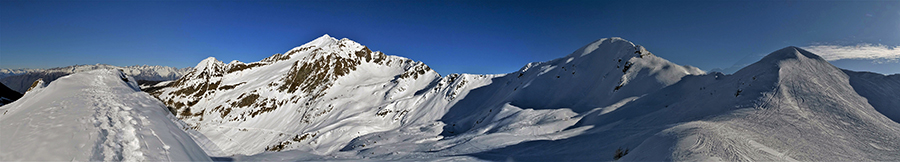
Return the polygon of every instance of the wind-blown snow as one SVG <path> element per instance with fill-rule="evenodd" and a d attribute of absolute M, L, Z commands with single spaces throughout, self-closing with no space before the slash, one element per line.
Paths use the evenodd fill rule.
<path fill-rule="evenodd" d="M 78 73 L 57 79 L 45 87 L 38 86 L 28 92 L 21 99 L 0 108 L 0 160 L 5 161 L 157 161 L 206 161 L 211 160 L 196 143 L 173 122 L 174 116 L 169 115 L 164 105 L 146 93 L 140 91 L 132 78 L 117 70 L 105 69 Z"/>

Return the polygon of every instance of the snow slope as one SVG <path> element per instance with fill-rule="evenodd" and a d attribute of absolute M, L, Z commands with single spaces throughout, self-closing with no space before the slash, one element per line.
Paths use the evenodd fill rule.
<path fill-rule="evenodd" d="M 616 149 L 632 149 L 622 160 L 639 161 L 674 160 L 679 161 L 855 161 L 896 161 L 900 156 L 896 152 L 900 142 L 900 125 L 891 121 L 866 103 L 866 99 L 856 94 L 849 83 L 849 78 L 840 70 L 813 54 L 794 47 L 789 47 L 772 53 L 762 60 L 731 75 L 714 74 L 684 77 L 680 82 L 626 104 L 611 112 L 605 113 L 598 111 L 587 113 L 577 126 L 594 126 L 588 133 L 562 140 L 530 142 L 474 155 L 479 158 L 493 160 L 517 159 L 538 160 L 611 160 Z M 868 98 L 868 100 L 891 100 L 897 97 L 883 98 Z M 599 157 L 578 156 L 593 154 Z"/>
<path fill-rule="evenodd" d="M 216 147 L 224 150 L 207 149 L 211 155 L 251 154 L 288 149 L 302 149 L 313 152 L 324 153 L 336 151 L 349 141 L 359 135 L 388 130 L 396 127 L 403 110 L 394 107 L 406 108 L 410 106 L 396 106 L 402 100 L 409 100 L 417 91 L 436 84 L 440 76 L 422 63 L 405 58 L 385 55 L 380 52 L 373 52 L 364 46 L 347 39 L 339 40 L 326 35 L 284 53 L 274 55 L 258 62 L 244 63 L 235 61 L 226 64 L 211 57 L 202 61 L 189 73 L 174 82 L 168 87 L 152 93 L 173 109 L 180 118 L 214 142 Z M 415 103 L 403 101 L 406 105 Z"/>
<path fill-rule="evenodd" d="M 430 142 L 437 150 L 450 145 L 464 145 L 475 139 L 489 139 L 515 132 L 529 137 L 510 137 L 509 141 L 498 140 L 494 148 L 526 141 L 570 136 L 573 132 L 559 132 L 579 120 L 568 120 L 579 113 L 633 99 L 675 83 L 684 75 L 703 74 L 698 68 L 676 65 L 653 55 L 644 49 L 620 38 L 601 39 L 566 57 L 546 62 L 532 63 L 511 74 L 493 75 L 453 74 L 442 77 L 420 62 L 372 51 L 346 38 L 339 40 L 326 35 L 281 55 L 276 55 L 258 62 L 248 64 L 237 62 L 225 64 L 210 57 L 197 65 L 193 71 L 169 87 L 153 93 L 175 110 L 179 117 L 203 134 L 223 150 L 206 150 L 216 156 L 239 154 L 250 155 L 266 151 L 299 150 L 321 155 L 334 154 L 338 152 L 353 152 L 373 146 L 372 139 L 391 135 L 399 138 L 392 141 L 406 145 L 410 142 Z M 398 131 L 415 131 L 398 137 Z M 447 136 L 459 137 L 443 141 L 437 141 Z M 449 151 L 440 155 L 466 153 Z M 291 84 L 300 88 L 292 92 Z M 464 149 L 456 151 L 472 151 L 477 149 Z M 537 124 L 531 120 L 545 120 Z"/>
<path fill-rule="evenodd" d="M 210 155 L 225 156 L 241 161 L 282 160 L 466 160 L 587 161 L 614 160 L 616 150 L 630 150 L 619 160 L 634 161 L 661 160 L 774 161 L 900 161 L 900 126 L 897 122 L 898 95 L 894 93 L 900 79 L 890 76 L 841 70 L 814 54 L 795 47 L 782 48 L 731 75 L 704 72 L 694 67 L 678 65 L 655 56 L 644 48 L 620 38 L 605 38 L 591 43 L 562 58 L 529 64 L 514 73 L 485 75 L 467 74 L 452 74 L 441 76 L 420 62 L 376 52 L 348 39 L 336 39 L 326 35 L 286 52 L 252 63 L 233 62 L 226 64 L 211 57 L 201 61 L 192 72 L 152 93 L 164 102 L 197 133 L 193 135 Z"/>
<path fill-rule="evenodd" d="M 0 82 L 14 90 L 20 93 L 24 93 L 34 81 L 40 78 L 45 81 L 50 82 L 60 77 L 75 73 L 89 71 L 99 69 L 118 69 L 123 70 L 125 74 L 133 77 L 138 80 L 148 80 L 152 81 L 171 80 L 177 79 L 186 73 L 190 71 L 190 68 L 184 68 L 180 69 L 172 67 L 160 66 L 150 66 L 146 65 L 138 66 L 129 66 L 123 67 L 101 64 L 97 64 L 93 65 L 78 65 L 46 69 L 0 69 Z"/>
<path fill-rule="evenodd" d="M 900 74 L 886 75 L 869 72 L 858 72 L 847 70 L 843 70 L 849 77 L 850 83 L 858 94 L 868 99 L 867 102 L 873 106 L 877 111 L 886 116 L 895 122 L 900 122 Z"/>
<path fill-rule="evenodd" d="M 30 90 L 20 99 L 0 108 L 0 161 L 156 161 L 209 161 L 210 159 L 182 128 L 179 124 L 173 123 L 174 117 L 170 115 L 163 104 L 146 93 L 139 91 L 133 78 L 118 70 L 102 69 L 77 73 L 60 78 L 45 86 L 41 83 Z"/>

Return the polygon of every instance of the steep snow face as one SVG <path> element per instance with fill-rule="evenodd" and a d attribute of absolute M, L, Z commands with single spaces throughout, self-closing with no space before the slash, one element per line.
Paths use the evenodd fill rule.
<path fill-rule="evenodd" d="M 371 51 L 366 47 L 348 39 L 339 40 L 326 35 L 290 50 L 284 54 L 276 54 L 260 61 L 251 63 L 233 62 L 225 64 L 210 57 L 202 61 L 188 74 L 153 94 L 168 105 L 173 113 L 211 140 L 218 149 L 207 148 L 212 155 L 252 154 L 289 149 L 302 149 L 319 153 L 326 153 L 340 149 L 347 142 L 359 135 L 396 128 L 400 125 L 400 116 L 409 112 L 410 106 L 395 106 L 401 103 L 409 105 L 417 103 L 409 101 L 420 91 L 439 82 L 441 76 L 422 63 L 404 58 Z"/>
<path fill-rule="evenodd" d="M 0 160 L 5 161 L 143 161 L 209 161 L 210 159 L 204 152 L 178 124 L 174 123 L 175 117 L 170 115 L 163 104 L 148 94 L 138 90 L 133 78 L 118 70 L 104 69 L 78 73 L 57 79 L 45 87 L 36 86 L 19 100 L 0 108 L 0 143 Z"/>
<path fill-rule="evenodd" d="M 0 69 L 0 82 L 14 90 L 20 93 L 24 93 L 35 80 L 42 79 L 47 82 L 51 82 L 57 78 L 74 73 L 89 71 L 99 69 L 118 69 L 123 71 L 128 75 L 133 77 L 138 80 L 162 81 L 163 80 L 175 80 L 190 71 L 190 68 L 186 68 L 180 69 L 172 67 L 160 66 L 150 66 L 146 65 L 138 66 L 129 66 L 123 67 L 101 64 L 96 64 L 94 65 L 78 65 L 65 67 L 46 69 Z"/>

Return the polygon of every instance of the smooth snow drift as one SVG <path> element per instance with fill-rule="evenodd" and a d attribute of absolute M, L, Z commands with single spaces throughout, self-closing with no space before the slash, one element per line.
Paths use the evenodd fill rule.
<path fill-rule="evenodd" d="M 139 91 L 134 79 L 117 70 L 105 69 L 78 73 L 60 78 L 46 86 L 38 85 L 26 93 L 21 99 L 0 108 L 0 161 L 209 161 L 210 159 L 197 144 L 171 120 L 175 118 L 170 115 L 163 104 L 146 93 Z"/>

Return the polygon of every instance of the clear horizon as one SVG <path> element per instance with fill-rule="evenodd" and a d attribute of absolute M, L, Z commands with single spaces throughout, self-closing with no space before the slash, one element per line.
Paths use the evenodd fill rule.
<path fill-rule="evenodd" d="M 460 73 L 510 73 L 530 62 L 546 61 L 565 56 L 594 40 L 610 37 L 621 37 L 644 47 L 655 54 L 677 64 L 695 66 L 707 71 L 716 69 L 729 70 L 754 62 L 766 54 L 788 46 L 797 46 L 821 55 L 838 67 L 858 71 L 870 71 L 886 74 L 900 74 L 900 1 L 831 2 L 729 1 L 640 1 L 634 2 L 612 1 L 532 1 L 512 3 L 507 1 L 304 1 L 124 1 L 1 1 L 0 10 L 0 68 L 47 68 L 86 64 L 108 64 L 117 66 L 154 65 L 191 68 L 204 58 L 211 56 L 223 61 L 255 62 L 276 53 L 281 53 L 326 34 L 336 38 L 348 38 L 375 50 L 424 62 L 441 74 Z"/>

